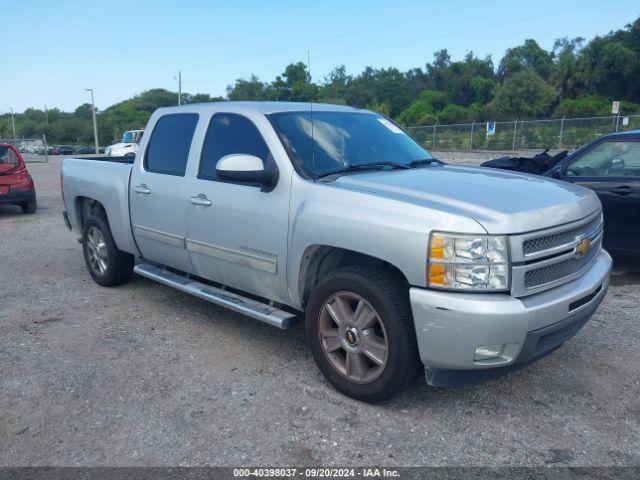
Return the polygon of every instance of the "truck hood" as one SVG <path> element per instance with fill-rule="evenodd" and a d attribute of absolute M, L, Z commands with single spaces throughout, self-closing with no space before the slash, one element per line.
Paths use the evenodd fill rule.
<path fill-rule="evenodd" d="M 133 142 L 128 142 L 130 143 L 118 143 L 107 146 L 106 148 L 114 149 L 115 148 L 133 147 Z"/>
<path fill-rule="evenodd" d="M 480 167 L 464 167 L 447 165 L 401 170 L 390 170 L 361 173 L 341 176 L 334 182 L 336 186 L 392 198 L 437 210 L 473 218 L 492 234 L 510 234 L 527 232 L 559 225 L 583 218 L 599 210 L 601 206 L 597 195 L 590 190 L 569 183 L 537 176 Z"/>

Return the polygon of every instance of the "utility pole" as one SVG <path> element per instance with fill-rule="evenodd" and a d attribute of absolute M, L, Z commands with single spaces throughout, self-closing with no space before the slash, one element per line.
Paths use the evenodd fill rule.
<path fill-rule="evenodd" d="M 10 108 L 12 124 L 13 136 L 14 140 L 17 140 L 16 130 L 15 126 L 14 113 L 13 108 Z"/>
<path fill-rule="evenodd" d="M 179 69 L 178 76 L 178 106 L 182 105 L 181 104 L 181 90 L 182 92 L 181 85 L 181 72 Z"/>
<path fill-rule="evenodd" d="M 48 126 L 49 122 L 48 115 L 48 110 L 46 104 L 44 106 L 44 110 L 46 123 Z"/>
<path fill-rule="evenodd" d="M 93 89 L 85 89 L 85 90 L 90 92 L 91 96 L 92 111 L 93 127 L 94 132 L 95 154 L 98 155 L 99 151 L 98 134 L 96 116 L 94 98 L 94 93 Z"/>

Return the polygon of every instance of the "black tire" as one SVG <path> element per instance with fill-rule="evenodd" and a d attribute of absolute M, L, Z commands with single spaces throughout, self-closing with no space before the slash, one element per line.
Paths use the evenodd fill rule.
<path fill-rule="evenodd" d="M 114 241 L 107 221 L 104 217 L 96 215 L 92 215 L 85 222 L 83 230 L 82 244 L 85 262 L 90 273 L 95 282 L 106 287 L 116 286 L 127 282 L 131 278 L 133 273 L 134 259 L 133 255 L 120 251 L 117 247 Z M 88 236 L 92 228 L 97 228 L 101 234 L 104 240 L 104 249 L 106 252 L 106 259 L 104 259 L 105 268 L 102 273 L 92 263 L 90 259 L 90 250 Z"/>
<path fill-rule="evenodd" d="M 36 212 L 37 208 L 37 202 L 35 194 L 34 195 L 30 200 L 29 200 L 20 204 L 20 206 L 24 214 L 32 214 Z"/>
<path fill-rule="evenodd" d="M 382 401 L 396 395 L 414 383 L 423 370 L 419 357 L 414 325 L 409 301 L 408 284 L 396 273 L 385 269 L 360 266 L 350 266 L 336 270 L 320 281 L 311 294 L 305 312 L 306 332 L 312 354 L 321 372 L 336 389 L 352 398 L 371 403 Z M 323 348 L 320 332 L 321 313 L 326 301 L 339 292 L 351 292 L 365 300 L 376 312 L 384 327 L 384 334 L 388 343 L 387 360 L 379 376 L 369 383 L 358 383 L 351 381 L 332 364 Z"/>

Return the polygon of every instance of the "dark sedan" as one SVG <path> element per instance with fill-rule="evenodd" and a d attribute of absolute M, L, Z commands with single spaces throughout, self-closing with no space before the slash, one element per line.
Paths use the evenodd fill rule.
<path fill-rule="evenodd" d="M 61 145 L 63 146 L 58 146 L 53 149 L 53 155 L 73 155 L 75 150 L 73 146 L 67 145 Z"/>
<path fill-rule="evenodd" d="M 555 157 L 542 154 L 531 159 L 513 158 L 504 158 L 486 162 L 482 165 L 511 170 L 537 173 L 541 171 L 541 175 L 570 182 L 589 188 L 597 193 L 603 206 L 604 222 L 604 246 L 611 251 L 640 253 L 640 131 L 630 131 L 605 135 L 565 156 L 561 154 Z"/>
<path fill-rule="evenodd" d="M 604 136 L 574 151 L 543 175 L 568 181 L 594 190 L 598 195 L 602 203 L 604 218 L 604 246 L 610 250 L 640 253 L 640 131 L 632 131 Z"/>
<path fill-rule="evenodd" d="M 82 155 L 87 154 L 95 154 L 95 147 L 78 147 L 74 150 L 74 154 Z"/>

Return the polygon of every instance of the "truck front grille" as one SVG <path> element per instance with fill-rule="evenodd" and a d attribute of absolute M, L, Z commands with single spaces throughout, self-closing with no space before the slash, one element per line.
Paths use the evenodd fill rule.
<path fill-rule="evenodd" d="M 600 250 L 601 240 L 592 245 L 588 253 L 580 257 L 576 257 L 546 266 L 529 270 L 525 273 L 524 280 L 525 287 L 529 289 L 555 282 L 559 280 L 573 275 L 581 270 L 593 260 Z"/>
<path fill-rule="evenodd" d="M 570 281 L 578 277 L 595 262 L 602 245 L 602 217 L 599 211 L 588 217 L 570 224 L 528 234 L 510 236 L 511 251 L 513 264 L 512 271 L 512 295 L 519 297 L 530 295 Z M 590 246 L 585 241 L 590 241 Z"/>
<path fill-rule="evenodd" d="M 522 249 L 525 256 L 532 255 L 566 245 L 568 249 L 570 246 L 578 237 L 593 231 L 597 229 L 601 222 L 600 217 L 597 217 L 585 224 L 562 231 L 530 237 L 524 240 Z"/>

